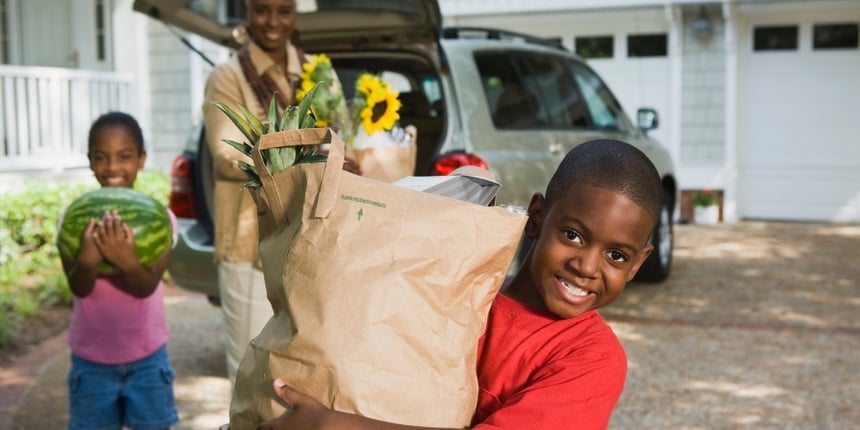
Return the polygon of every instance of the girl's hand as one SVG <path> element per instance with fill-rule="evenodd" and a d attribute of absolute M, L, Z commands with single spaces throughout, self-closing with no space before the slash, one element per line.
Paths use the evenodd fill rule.
<path fill-rule="evenodd" d="M 122 271 L 128 271 L 139 265 L 139 261 L 135 251 L 133 232 L 129 226 L 123 223 L 117 211 L 106 211 L 96 229 L 95 242 L 105 259 L 116 266 Z"/>
<path fill-rule="evenodd" d="M 266 423 L 260 424 L 256 429 L 267 430 L 277 430 L 281 429 L 302 430 L 319 430 L 324 428 L 322 425 L 328 415 L 334 413 L 312 397 L 299 392 L 285 384 L 280 378 L 276 378 L 273 382 L 273 387 L 275 392 L 283 401 L 292 406 L 292 411 L 277 419 Z"/>
<path fill-rule="evenodd" d="M 102 261 L 104 258 L 96 243 L 95 233 L 98 222 L 93 218 L 91 218 L 83 234 L 79 251 L 77 258 L 77 264 L 82 267 L 93 268 Z"/>

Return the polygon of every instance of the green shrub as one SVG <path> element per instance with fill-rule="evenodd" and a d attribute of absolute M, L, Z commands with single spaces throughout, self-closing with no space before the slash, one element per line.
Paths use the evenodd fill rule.
<path fill-rule="evenodd" d="M 696 191 L 694 199 L 694 206 L 712 206 L 718 204 L 718 199 L 716 194 L 713 190 L 707 189 Z"/>
<path fill-rule="evenodd" d="M 78 196 L 97 187 L 97 182 L 93 179 L 84 182 L 55 184 L 27 183 L 15 191 L 4 194 L 0 200 L 0 346 L 4 345 L 11 333 L 18 329 L 27 317 L 36 316 L 42 306 L 71 304 L 72 295 L 62 268 L 56 246 L 57 223 L 60 213 Z M 135 184 L 137 189 L 167 203 L 170 183 L 168 175 L 162 172 L 142 171 Z"/>

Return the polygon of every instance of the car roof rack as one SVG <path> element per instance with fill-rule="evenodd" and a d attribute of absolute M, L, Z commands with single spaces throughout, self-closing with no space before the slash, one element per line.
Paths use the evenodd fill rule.
<path fill-rule="evenodd" d="M 529 43 L 536 44 L 558 49 L 565 50 L 560 41 L 527 34 L 502 29 L 483 27 L 446 27 L 442 29 L 442 38 L 447 39 L 480 38 L 491 40 L 502 40 L 523 41 Z"/>

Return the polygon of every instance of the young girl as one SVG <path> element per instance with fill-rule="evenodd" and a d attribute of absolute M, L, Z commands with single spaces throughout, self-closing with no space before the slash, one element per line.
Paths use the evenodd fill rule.
<path fill-rule="evenodd" d="M 142 267 L 135 253 L 133 233 L 116 211 L 108 211 L 98 220 L 91 219 L 84 233 L 76 261 L 62 261 L 74 298 L 69 338 L 72 354 L 70 371 L 68 376 L 70 407 L 69 429 L 120 428 L 125 426 L 135 430 L 168 428 L 178 421 L 172 386 L 174 371 L 169 362 L 166 347 L 168 332 L 164 317 L 162 276 L 169 258 L 169 251 L 151 267 Z M 88 156 L 91 170 L 102 187 L 133 187 L 139 170 L 143 168 L 146 159 L 141 128 L 134 118 L 122 112 L 112 112 L 99 117 L 89 131 Z M 119 274 L 109 276 L 97 274 L 97 264 L 107 260 L 119 269 Z"/>

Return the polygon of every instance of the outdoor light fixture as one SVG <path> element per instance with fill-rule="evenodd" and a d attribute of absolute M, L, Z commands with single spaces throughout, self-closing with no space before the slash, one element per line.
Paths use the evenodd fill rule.
<path fill-rule="evenodd" d="M 692 23 L 692 32 L 695 39 L 701 43 L 705 43 L 709 41 L 712 30 L 712 24 L 705 7 L 701 6 L 697 17 Z"/>

